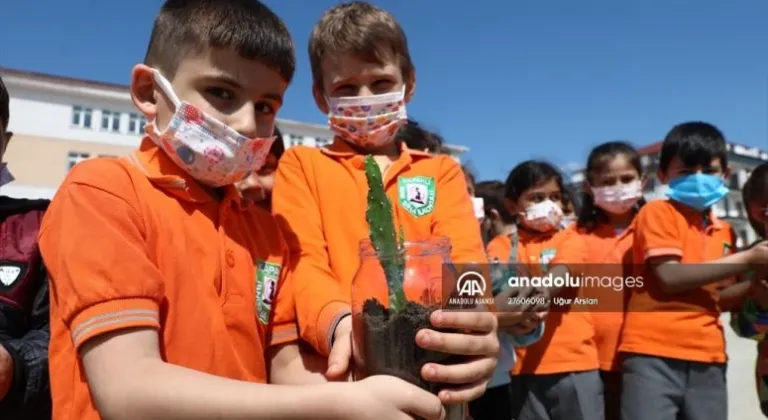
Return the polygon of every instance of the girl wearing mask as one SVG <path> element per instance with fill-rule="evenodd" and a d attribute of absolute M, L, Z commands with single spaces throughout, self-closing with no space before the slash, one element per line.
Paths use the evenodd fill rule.
<path fill-rule="evenodd" d="M 631 268 L 631 247 L 634 236 L 632 222 L 639 209 L 644 203 L 642 192 L 645 183 L 639 154 L 630 144 L 623 142 L 608 142 L 595 147 L 588 156 L 582 204 L 576 228 L 585 242 L 589 267 L 600 272 L 600 278 L 625 278 L 624 272 Z M 600 301 L 600 305 L 591 310 L 600 367 L 600 375 L 603 381 L 606 420 L 620 420 L 621 375 L 617 349 L 619 337 L 622 325 L 626 290 L 619 284 L 598 284 L 585 290 L 585 294 Z"/>
<path fill-rule="evenodd" d="M 571 310 L 570 305 L 552 304 L 550 312 L 546 315 L 552 297 L 563 299 L 579 297 L 579 286 L 548 284 L 522 283 L 527 279 L 533 280 L 539 276 L 561 278 L 579 268 L 585 259 L 580 235 L 572 228 L 562 229 L 564 188 L 561 174 L 549 163 L 538 161 L 526 161 L 514 167 L 506 182 L 505 205 L 509 213 L 517 219 L 517 230 L 506 236 L 497 236 L 488 246 L 488 254 L 492 260 L 507 262 L 501 279 L 519 279 L 518 287 L 510 288 L 508 293 L 533 299 L 512 301 L 527 307 L 517 308 L 525 315 L 517 326 L 521 334 L 533 331 L 546 318 L 541 339 L 525 348 L 516 348 L 517 361 L 513 369 L 512 388 L 513 418 L 520 420 L 603 420 L 602 384 L 598 372 L 597 350 L 593 338 L 594 334 L 589 314 L 582 309 Z M 502 288 L 514 285 L 510 280 L 496 284 Z M 544 308 L 536 307 L 544 301 Z"/>

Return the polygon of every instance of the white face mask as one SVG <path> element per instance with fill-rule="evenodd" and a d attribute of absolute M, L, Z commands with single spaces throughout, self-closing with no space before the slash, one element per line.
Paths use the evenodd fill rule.
<path fill-rule="evenodd" d="M 400 91 L 377 95 L 365 96 L 326 98 L 329 108 L 329 122 L 330 128 L 336 135 L 353 144 L 368 149 L 375 149 L 393 142 L 400 127 L 407 123 L 407 113 L 404 99 L 405 95 L 405 85 Z"/>
<path fill-rule="evenodd" d="M 242 135 L 227 125 L 208 115 L 195 106 L 180 100 L 175 93 L 169 81 L 158 71 L 154 69 L 154 78 L 159 87 L 173 103 L 175 111 L 166 129 L 161 132 L 156 126 L 156 121 L 149 122 L 146 126 L 147 135 L 168 155 L 173 162 L 201 183 L 214 187 L 222 187 L 240 181 L 250 172 L 260 169 L 265 162 L 270 149 L 276 137 L 248 138 Z M 264 127 L 261 131 L 272 134 L 273 127 Z"/>
<path fill-rule="evenodd" d="M 562 210 L 557 204 L 550 200 L 546 200 L 530 206 L 525 210 L 522 220 L 526 226 L 537 231 L 546 232 L 557 229 L 560 225 L 563 218 L 563 214 Z"/>
<path fill-rule="evenodd" d="M 472 197 L 473 204 L 475 216 L 479 221 L 485 217 L 484 200 L 482 197 Z"/>
<path fill-rule="evenodd" d="M 595 205 L 609 213 L 614 214 L 624 214 L 632 208 L 642 196 L 642 186 L 640 181 L 636 180 L 631 183 L 612 186 L 592 188 Z"/>

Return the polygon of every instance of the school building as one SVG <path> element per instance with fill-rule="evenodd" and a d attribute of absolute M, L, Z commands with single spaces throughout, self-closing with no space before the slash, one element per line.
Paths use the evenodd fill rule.
<path fill-rule="evenodd" d="M 144 133 L 145 117 L 136 111 L 131 101 L 128 86 L 5 68 L 0 68 L 0 74 L 10 94 L 10 131 L 14 133 L 4 157 L 16 181 L 0 188 L 0 194 L 14 197 L 37 198 L 51 198 L 69 170 L 82 160 L 102 156 L 121 156 L 130 153 L 139 143 Z M 332 135 L 327 126 L 278 118 L 277 124 L 286 148 L 298 145 L 321 147 L 330 143 Z M 449 152 L 458 160 L 460 154 L 469 150 L 464 146 L 448 145 Z"/>
<path fill-rule="evenodd" d="M 747 245 L 758 239 L 756 234 L 748 222 L 746 210 L 742 200 L 741 190 L 753 169 L 759 165 L 768 161 L 768 151 L 729 142 L 727 146 L 728 154 L 728 165 L 731 170 L 730 176 L 726 182 L 726 186 L 730 189 L 728 196 L 723 200 L 714 205 L 713 210 L 716 216 L 728 222 L 734 229 L 737 235 L 737 246 Z M 667 186 L 662 184 L 656 175 L 658 168 L 662 142 L 657 142 L 638 149 L 647 179 L 644 195 L 647 200 L 661 199 L 666 198 Z M 584 179 L 584 168 L 571 173 L 571 188 L 579 197 Z"/>

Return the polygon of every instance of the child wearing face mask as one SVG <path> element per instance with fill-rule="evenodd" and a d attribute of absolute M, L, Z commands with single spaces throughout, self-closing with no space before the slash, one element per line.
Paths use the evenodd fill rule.
<path fill-rule="evenodd" d="M 494 180 L 490 181 L 483 181 L 477 184 L 476 189 L 476 195 L 483 199 L 483 204 L 485 216 L 481 225 L 483 240 L 486 245 L 498 235 L 509 235 L 516 229 L 514 218 L 507 211 L 503 203 L 504 199 L 505 185 L 502 181 Z"/>
<path fill-rule="evenodd" d="M 589 154 L 585 170 L 586 177 L 576 229 L 584 239 L 589 267 L 597 269 L 601 278 L 621 279 L 631 264 L 631 248 L 634 236 L 632 220 L 645 202 L 642 195 L 644 180 L 639 153 L 629 144 L 624 142 L 608 142 L 595 147 Z M 587 289 L 586 294 L 601 303 L 590 311 L 593 324 L 600 368 L 600 375 L 603 381 L 606 420 L 620 420 L 620 406 L 621 384 L 620 361 L 616 355 L 623 317 L 625 287 L 613 283 L 609 285 L 596 285 Z"/>
<path fill-rule="evenodd" d="M 751 296 L 731 313 L 731 327 L 739 336 L 752 339 L 757 341 L 757 356 L 755 369 L 756 387 L 761 410 L 768 419 L 768 288 L 765 283 L 768 278 L 768 271 L 764 269 L 749 274 L 755 276 L 760 275 L 759 284 L 752 287 Z M 767 238 L 768 224 L 768 163 L 764 163 L 755 169 L 743 187 L 742 194 L 750 223 L 760 239 L 753 246 Z"/>
<path fill-rule="evenodd" d="M 278 167 L 273 194 L 273 212 L 281 223 L 295 264 L 290 269 L 300 336 L 329 361 L 326 376 L 330 379 L 345 379 L 349 373 L 352 350 L 351 288 L 359 263 L 359 242 L 370 237 L 366 215 L 368 186 L 364 160 L 370 155 L 381 170 L 385 191 L 393 205 L 395 224 L 401 227 L 407 241 L 423 241 L 437 236 L 448 237 L 451 245 L 450 259 L 457 264 L 486 262 L 478 223 L 462 169 L 452 157 L 411 149 L 396 139 L 397 132 L 407 121 L 406 105 L 415 91 L 415 72 L 403 30 L 391 14 L 369 3 L 356 1 L 337 5 L 325 12 L 313 29 L 309 43 L 310 64 L 313 77 L 313 93 L 319 109 L 328 116 L 329 126 L 336 136 L 328 148 L 293 147 L 287 150 Z M 476 356 L 465 363 L 450 366 L 431 364 L 424 367 L 424 380 L 436 382 L 450 381 L 453 386 L 442 390 L 439 396 L 444 404 L 464 404 L 482 394 L 495 366 L 498 345 L 496 317 L 491 312 L 437 311 L 432 316 L 433 327 L 461 330 L 460 334 L 447 336 L 436 330 L 423 329 L 416 336 L 417 345 L 450 354 Z"/>
<path fill-rule="evenodd" d="M 663 141 L 658 174 L 660 180 L 669 185 L 668 199 L 648 202 L 636 215 L 632 248 L 632 276 L 643 280 L 643 286 L 630 288 L 619 349 L 622 354 L 622 379 L 621 414 L 624 420 L 723 420 L 727 419 L 726 360 L 725 343 L 720 316 L 724 302 L 719 298 L 744 285 L 730 286 L 734 277 L 768 263 L 768 242 L 762 242 L 747 250 L 735 253 L 735 233 L 729 225 L 716 217 L 710 208 L 729 193 L 723 181 L 729 174 L 725 139 L 720 130 L 705 122 L 687 122 L 673 127 Z"/>
<path fill-rule="evenodd" d="M 506 181 L 505 205 L 508 212 L 516 218 L 517 229 L 508 235 L 500 235 L 492 240 L 487 249 L 490 258 L 504 263 L 502 282 L 498 286 L 502 296 L 506 293 L 520 297 L 534 296 L 527 306 L 524 301 L 513 300 L 514 306 L 505 308 L 517 334 L 531 333 L 546 318 L 541 339 L 525 348 L 515 348 L 517 360 L 512 371 L 512 418 L 520 420 L 601 420 L 603 416 L 602 386 L 598 372 L 597 352 L 593 339 L 593 332 L 589 314 L 583 311 L 570 311 L 567 306 L 553 306 L 551 312 L 546 305 L 553 296 L 572 298 L 579 294 L 578 288 L 559 288 L 543 285 L 544 289 L 529 287 L 513 289 L 503 280 L 512 277 L 537 277 L 551 274 L 555 277 L 562 277 L 585 259 L 581 238 L 573 228 L 562 229 L 564 187 L 561 174 L 549 163 L 538 161 L 526 161 L 514 167 Z M 539 307 L 539 296 L 543 297 L 544 307 Z"/>
<path fill-rule="evenodd" d="M 285 146 L 283 142 L 282 135 L 278 128 L 275 125 L 274 132 L 275 140 L 270 149 L 264 164 L 259 170 L 252 172 L 243 180 L 235 184 L 243 197 L 252 201 L 267 210 L 271 212 L 271 196 L 274 185 L 274 179 L 277 165 L 285 150 Z"/>

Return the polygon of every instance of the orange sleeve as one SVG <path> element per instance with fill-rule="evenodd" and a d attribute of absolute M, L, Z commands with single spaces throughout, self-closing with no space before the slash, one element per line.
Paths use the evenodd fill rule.
<path fill-rule="evenodd" d="M 556 253 L 549 265 L 551 267 L 558 265 L 565 265 L 571 271 L 583 270 L 583 265 L 587 262 L 586 244 L 582 235 L 576 229 L 574 224 L 564 230 L 557 233 L 560 237 L 556 246 Z"/>
<path fill-rule="evenodd" d="M 53 301 L 51 317 L 59 317 L 69 329 L 75 349 L 93 337 L 110 332 L 133 327 L 159 328 L 159 307 L 163 297 L 164 282 L 160 272 L 148 256 L 145 241 L 145 223 L 139 210 L 138 201 L 131 179 L 119 163 L 108 160 L 94 160 L 76 165 L 56 195 L 43 220 L 39 241 L 39 247 L 50 276 L 51 297 Z"/>
<path fill-rule="evenodd" d="M 683 256 L 683 242 L 684 232 L 680 231 L 675 210 L 668 202 L 661 201 L 647 203 L 640 211 L 636 217 L 635 247 L 641 251 L 644 259 L 662 256 Z"/>
<path fill-rule="evenodd" d="M 291 264 L 288 283 L 292 283 L 294 295 L 297 320 L 301 337 L 321 354 L 327 356 L 330 350 L 331 342 L 336 325 L 345 316 L 351 313 L 350 297 L 343 293 L 338 281 L 330 268 L 327 245 L 323 232 L 319 206 L 313 195 L 300 159 L 294 149 L 289 149 L 282 157 L 278 166 L 272 198 L 273 211 L 283 231 L 289 248 Z"/>
<path fill-rule="evenodd" d="M 491 262 L 497 260 L 502 263 L 506 263 L 509 259 L 510 254 L 511 250 L 511 244 L 504 235 L 496 235 L 488 244 L 486 248 L 486 252 L 488 257 Z"/>
<path fill-rule="evenodd" d="M 281 272 L 277 287 L 269 336 L 268 345 L 275 346 L 292 342 L 297 341 L 299 337 L 298 332 L 294 297 L 293 293 L 292 278 L 288 275 L 290 264 L 290 256 L 286 246 L 283 255 L 283 267 L 285 267 Z"/>
<path fill-rule="evenodd" d="M 452 248 L 451 258 L 454 263 L 465 264 L 469 263 L 480 264 L 487 264 L 488 260 L 483 243 L 479 223 L 475 215 L 471 199 L 467 191 L 467 186 L 464 174 L 457 162 L 448 156 L 439 156 L 443 161 L 440 167 L 440 175 L 437 181 L 436 190 L 435 216 L 432 223 L 432 235 L 449 237 Z"/>

